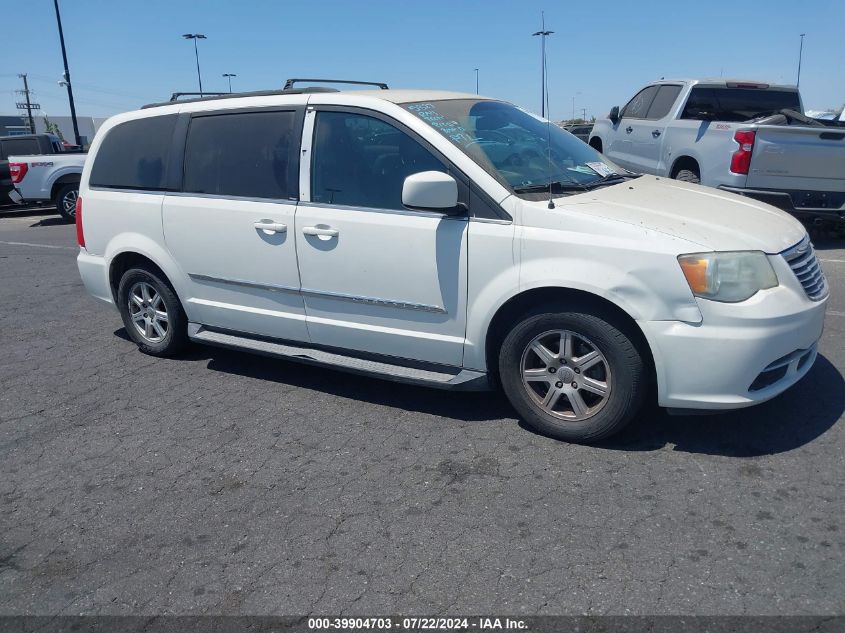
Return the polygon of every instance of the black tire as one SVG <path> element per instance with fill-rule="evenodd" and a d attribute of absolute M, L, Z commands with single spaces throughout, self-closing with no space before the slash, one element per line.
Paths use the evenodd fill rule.
<path fill-rule="evenodd" d="M 696 171 L 689 169 L 681 169 L 675 174 L 674 178 L 680 181 L 696 184 L 700 184 L 700 175 Z"/>
<path fill-rule="evenodd" d="M 602 153 L 602 141 L 597 137 L 593 137 L 595 138 L 590 139 L 588 144 L 594 149 L 600 153 Z"/>
<path fill-rule="evenodd" d="M 75 183 L 69 183 L 64 185 L 57 191 L 53 201 L 60 216 L 69 223 L 75 223 L 76 210 L 75 207 L 79 189 L 79 182 Z"/>
<path fill-rule="evenodd" d="M 524 317 L 514 325 L 504 340 L 499 353 L 499 374 L 503 388 L 509 400 L 528 426 L 540 433 L 561 440 L 580 443 L 596 442 L 617 433 L 632 419 L 642 406 L 647 392 L 647 370 L 641 354 L 633 340 L 633 332 L 610 315 L 586 309 L 582 311 L 550 306 Z M 542 407 L 523 380 L 523 360 L 528 358 L 528 346 L 537 337 L 558 329 L 572 332 L 576 339 L 587 342 L 604 356 L 609 374 L 605 379 L 609 391 L 602 406 L 583 420 L 564 419 Z M 573 377 L 573 385 L 577 385 L 576 380 L 583 379 L 591 369 L 578 376 L 572 375 L 573 369 L 562 375 L 565 370 L 562 365 L 557 374 L 563 381 Z M 565 388 L 563 382 L 549 382 L 549 390 L 554 385 Z"/>
<path fill-rule="evenodd" d="M 177 296 L 168 281 L 159 272 L 141 267 L 126 270 L 120 281 L 117 294 L 118 308 L 128 335 L 143 353 L 161 357 L 173 356 L 179 353 L 188 342 L 187 331 L 187 318 Z M 167 316 L 166 328 L 159 322 L 160 326 L 164 331 L 164 337 L 158 336 L 155 331 L 150 331 L 154 340 L 147 339 L 136 324 L 130 311 L 130 293 L 144 284 L 150 286 L 162 298 Z M 143 309 L 151 309 L 157 306 L 145 305 Z M 139 314 L 142 308 L 135 304 Z"/>

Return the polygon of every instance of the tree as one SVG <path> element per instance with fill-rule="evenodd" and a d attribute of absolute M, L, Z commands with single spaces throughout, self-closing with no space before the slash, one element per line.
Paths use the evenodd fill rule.
<path fill-rule="evenodd" d="M 47 132 L 56 135 L 64 144 L 65 140 L 61 131 L 57 124 L 51 122 L 46 114 L 43 115 L 44 120 L 45 128 Z"/>

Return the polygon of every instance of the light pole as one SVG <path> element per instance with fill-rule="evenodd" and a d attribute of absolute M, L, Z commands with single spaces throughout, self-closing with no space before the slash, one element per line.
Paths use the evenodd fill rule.
<path fill-rule="evenodd" d="M 555 32 L 545 29 L 544 12 L 541 12 L 542 28 L 541 30 L 532 34 L 532 36 L 541 36 L 541 116 L 545 117 L 545 111 L 546 97 L 545 93 L 546 75 L 546 54 L 545 50 L 546 42 L 546 38 Z"/>
<path fill-rule="evenodd" d="M 68 65 L 62 25 L 58 4 L 58 0 L 54 0 L 54 4 L 59 33 L 64 66 L 64 81 L 67 89 L 69 101 L 69 105 L 76 145 L 81 147 L 81 141 L 78 126 L 73 95 Z"/>
<path fill-rule="evenodd" d="M 203 92 L 201 76 L 200 67 L 198 56 L 197 39 L 207 39 L 205 35 L 201 34 L 191 34 L 189 33 L 182 36 L 185 39 L 193 40 L 194 44 L 196 61 L 198 77 L 200 95 L 203 96 Z"/>
<path fill-rule="evenodd" d="M 576 96 L 582 94 L 580 91 L 574 94 L 572 98 L 572 119 L 574 123 L 575 117 L 575 104 Z"/>
<path fill-rule="evenodd" d="M 479 94 L 479 68 L 474 68 L 476 83 L 476 94 Z"/>
<path fill-rule="evenodd" d="M 800 36 L 799 61 L 798 59 L 797 85 L 797 87 L 800 87 L 800 81 L 801 67 L 803 48 L 803 43 L 805 35 L 803 32 Z"/>
<path fill-rule="evenodd" d="M 222 76 L 228 79 L 229 93 L 232 93 L 231 79 L 232 77 L 236 77 L 238 75 L 231 73 L 224 73 Z"/>

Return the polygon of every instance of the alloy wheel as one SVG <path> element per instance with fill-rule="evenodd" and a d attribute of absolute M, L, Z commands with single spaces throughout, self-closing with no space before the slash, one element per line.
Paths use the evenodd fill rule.
<path fill-rule="evenodd" d="M 70 190 L 61 198 L 60 203 L 65 213 L 70 217 L 75 217 L 76 211 L 76 206 L 78 195 L 78 190 Z"/>
<path fill-rule="evenodd" d="M 598 413 L 606 405 L 612 389 L 612 379 L 610 366 L 606 358 L 596 345 L 584 336 L 568 330 L 551 330 L 543 333 L 533 338 L 523 352 L 521 362 L 522 383 L 532 400 L 545 412 L 564 421 L 582 421 Z"/>
<path fill-rule="evenodd" d="M 166 337 L 169 326 L 169 318 L 164 300 L 155 288 L 147 282 L 140 281 L 133 284 L 128 293 L 128 306 L 130 318 L 138 333 L 147 341 L 153 343 L 159 343 Z"/>

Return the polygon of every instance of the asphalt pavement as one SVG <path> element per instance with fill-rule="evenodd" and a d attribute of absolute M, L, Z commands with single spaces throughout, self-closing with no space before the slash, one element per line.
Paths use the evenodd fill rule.
<path fill-rule="evenodd" d="M 845 241 L 816 243 L 833 292 L 818 361 L 806 378 L 787 393 L 756 408 L 715 416 L 671 417 L 651 406 L 621 436 L 598 447 L 569 445 L 533 434 L 520 424 L 500 393 L 450 393 L 406 386 L 230 351 L 194 346 L 181 359 L 167 360 L 145 356 L 128 340 L 117 313 L 86 295 L 76 269 L 75 230 L 43 210 L 0 215 L 0 614 L 460 614 L 845 614 L 845 494 L 843 490 L 845 443 Z"/>

